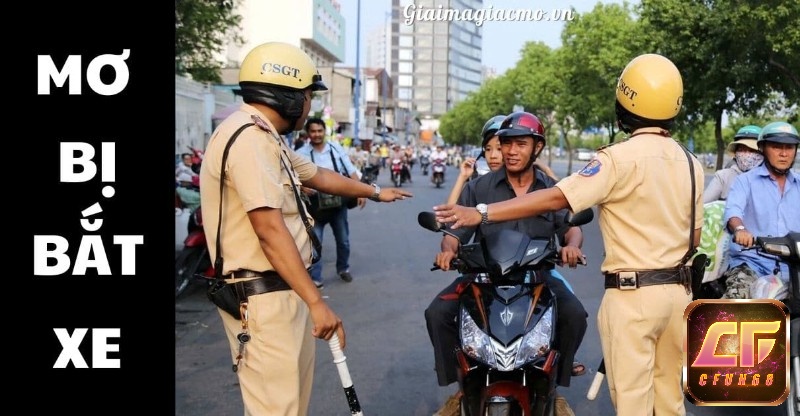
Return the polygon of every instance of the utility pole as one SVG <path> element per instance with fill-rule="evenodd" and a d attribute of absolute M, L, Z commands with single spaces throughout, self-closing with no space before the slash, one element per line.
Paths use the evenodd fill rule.
<path fill-rule="evenodd" d="M 384 47 L 385 51 L 384 66 L 381 78 L 382 106 L 381 114 L 382 118 L 382 131 L 384 134 L 388 134 L 388 128 L 386 123 L 387 117 L 386 110 L 387 80 L 387 68 L 389 64 L 389 57 L 391 53 L 390 48 L 386 49 L 387 42 L 388 39 L 384 39 Z M 384 36 L 385 38 L 387 36 L 387 32 L 391 34 L 391 30 L 388 28 L 389 24 L 389 17 L 391 17 L 391 12 L 385 13 Z M 393 122 L 396 128 L 396 121 Z"/>
<path fill-rule="evenodd" d="M 354 132 L 353 143 L 360 142 L 359 132 L 360 116 L 360 79 L 360 19 L 361 1 L 359 0 L 357 2 L 356 45 L 356 53 L 355 76 L 354 106 L 355 112 Z"/>

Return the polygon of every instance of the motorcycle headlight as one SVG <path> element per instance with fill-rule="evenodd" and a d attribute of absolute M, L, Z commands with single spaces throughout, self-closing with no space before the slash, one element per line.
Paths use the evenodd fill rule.
<path fill-rule="evenodd" d="M 550 348 L 550 344 L 553 332 L 553 308 L 549 307 L 545 312 L 539 321 L 532 330 L 524 336 L 516 358 L 515 367 L 519 367 L 535 359 L 548 353 Z"/>
<path fill-rule="evenodd" d="M 462 351 L 471 357 L 480 361 L 492 367 L 496 367 L 496 363 L 491 343 L 490 337 L 482 330 L 478 326 L 465 309 L 461 309 L 461 329 Z"/>

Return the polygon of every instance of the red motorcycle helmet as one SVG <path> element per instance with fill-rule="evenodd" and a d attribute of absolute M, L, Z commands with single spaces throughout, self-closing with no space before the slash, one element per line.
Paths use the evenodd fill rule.
<path fill-rule="evenodd" d="M 545 140 L 545 131 L 543 125 L 535 115 L 527 112 L 514 112 L 507 116 L 503 121 L 495 134 L 500 137 L 532 136 L 536 140 Z"/>

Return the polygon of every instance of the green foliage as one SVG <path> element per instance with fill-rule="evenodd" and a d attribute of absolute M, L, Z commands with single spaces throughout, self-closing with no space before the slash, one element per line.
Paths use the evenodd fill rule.
<path fill-rule="evenodd" d="M 577 147 L 597 148 L 601 140 L 596 137 L 575 137 L 567 132 L 593 127 L 605 127 L 612 142 L 617 134 L 614 110 L 615 88 L 620 73 L 630 60 L 643 53 L 659 53 L 671 59 L 681 72 L 684 86 L 683 109 L 672 132 L 675 139 L 685 143 L 692 137 L 696 152 L 717 152 L 720 165 L 725 147 L 739 126 L 752 123 L 762 125 L 771 120 L 785 120 L 797 125 L 800 111 L 800 1 L 763 0 L 642 0 L 633 7 L 627 3 L 597 4 L 593 10 L 567 22 L 562 33 L 562 47 L 553 50 L 543 43 L 527 42 L 520 52 L 520 60 L 502 76 L 485 82 L 483 86 L 442 117 L 440 130 L 449 143 L 480 143 L 479 132 L 485 120 L 497 114 L 507 114 L 514 105 L 520 105 L 540 118 L 545 125 L 549 144 L 557 143 L 562 134 L 566 140 L 567 150 Z M 730 117 L 728 128 L 722 126 L 725 114 Z"/>
<path fill-rule="evenodd" d="M 723 1 L 689 0 L 643 0 L 639 8 L 644 32 L 649 33 L 656 51 L 670 58 L 682 73 L 684 84 L 684 113 L 680 121 L 688 128 L 707 122 L 714 122 L 714 134 L 718 152 L 717 167 L 721 166 L 725 144 L 722 133 L 722 118 L 724 112 L 751 115 L 760 110 L 776 91 L 782 93 L 790 102 L 799 98 L 800 82 L 797 71 L 799 67 L 800 31 L 796 28 L 800 15 L 800 2 L 763 1 L 757 0 Z"/>
<path fill-rule="evenodd" d="M 550 144 L 559 135 L 550 129 L 557 122 L 556 113 L 559 99 L 564 93 L 564 80 L 559 69 L 558 57 L 552 49 L 542 42 L 527 42 L 521 52 L 521 59 L 517 62 L 516 66 L 508 71 L 507 75 L 515 89 L 516 104 L 520 105 L 527 111 L 537 116 L 545 127 L 545 135 Z"/>
<path fill-rule="evenodd" d="M 510 113 L 515 102 L 516 95 L 512 81 L 506 74 L 486 81 L 479 90 L 472 93 L 464 100 L 460 102 L 440 119 L 439 131 L 446 142 L 452 144 L 470 144 L 477 145 L 481 144 L 480 132 L 485 122 L 492 117 L 499 114 L 506 114 Z"/>
<path fill-rule="evenodd" d="M 229 39 L 235 42 L 241 42 L 239 35 L 239 24 L 242 18 L 234 12 L 240 0 L 175 0 L 175 28 L 176 32 L 175 61 L 175 73 L 179 75 L 190 75 L 195 81 L 216 83 L 221 81 L 220 72 L 223 64 L 215 59 L 215 53 L 221 53 Z"/>
<path fill-rule="evenodd" d="M 607 128 L 613 141 L 616 125 L 616 116 L 614 111 L 615 89 L 619 75 L 627 63 L 636 56 L 646 51 L 644 45 L 646 38 L 640 32 L 636 21 L 628 4 L 604 4 L 598 3 L 592 11 L 581 15 L 566 24 L 562 36 L 562 40 L 564 52 L 562 61 L 566 90 L 561 102 L 564 110 L 573 117 L 576 125 L 581 127 L 602 126 Z"/>

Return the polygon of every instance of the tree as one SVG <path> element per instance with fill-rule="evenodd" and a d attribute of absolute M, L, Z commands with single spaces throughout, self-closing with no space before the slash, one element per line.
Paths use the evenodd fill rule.
<path fill-rule="evenodd" d="M 800 2 L 791 2 L 751 0 L 727 1 L 690 0 L 643 0 L 640 9 L 644 32 L 650 34 L 655 50 L 672 60 L 681 72 L 684 86 L 683 106 L 685 111 L 679 121 L 690 128 L 708 121 L 714 122 L 714 134 L 717 147 L 717 169 L 722 167 L 725 144 L 722 133 L 722 120 L 725 112 L 752 116 L 776 93 L 782 95 L 790 102 L 800 99 L 800 83 L 797 69 L 800 65 L 800 30 L 795 25 L 800 18 Z"/>
<path fill-rule="evenodd" d="M 479 89 L 470 93 L 465 100 L 459 102 L 449 111 L 442 116 L 439 129 L 446 142 L 453 144 L 471 144 L 480 145 L 481 141 L 480 133 L 485 122 L 490 118 L 499 114 L 508 114 L 511 110 L 515 100 L 514 86 L 508 76 L 503 75 L 496 78 L 486 80 Z"/>
<path fill-rule="evenodd" d="M 241 17 L 235 13 L 236 7 L 241 0 L 175 0 L 175 28 L 176 32 L 175 73 L 179 75 L 190 75 L 195 81 L 217 83 L 221 81 L 220 72 L 223 64 L 215 59 L 215 53 L 221 53 L 229 40 L 238 43 L 242 43 L 239 34 Z"/>
<path fill-rule="evenodd" d="M 644 52 L 647 38 L 643 35 L 628 3 L 618 4 L 597 4 L 591 12 L 578 15 L 577 19 L 567 22 L 561 35 L 563 44 L 562 69 L 566 90 L 561 100 L 561 105 L 567 113 L 573 117 L 575 125 L 582 128 L 593 126 L 606 128 L 609 135 L 609 142 L 613 142 L 616 134 L 616 117 L 614 105 L 615 92 L 619 75 L 627 63 L 636 56 Z"/>
<path fill-rule="evenodd" d="M 507 74 L 515 91 L 515 98 L 516 104 L 522 105 L 525 110 L 537 116 L 544 125 L 546 138 L 550 157 L 547 163 L 552 162 L 552 146 L 555 140 L 559 135 L 552 131 L 557 119 L 556 111 L 558 99 L 564 92 L 563 80 L 560 76 L 560 69 L 557 61 L 556 52 L 542 42 L 527 42 L 521 52 L 521 58 Z"/>

